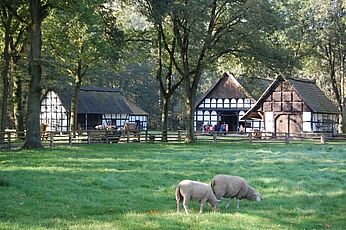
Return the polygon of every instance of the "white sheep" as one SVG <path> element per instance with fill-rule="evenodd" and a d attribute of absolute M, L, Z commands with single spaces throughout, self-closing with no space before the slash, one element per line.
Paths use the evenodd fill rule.
<path fill-rule="evenodd" d="M 244 198 L 249 200 L 254 201 L 260 202 L 261 200 L 260 194 L 253 189 L 244 179 L 244 178 L 238 176 L 224 175 L 217 175 L 212 179 L 211 184 L 211 186 L 215 195 L 217 199 L 221 199 L 222 197 L 229 198 L 230 198 L 229 202 L 225 205 L 227 209 L 230 205 L 232 197 L 237 199 L 237 208 L 239 208 L 239 200 L 243 199 Z"/>
<path fill-rule="evenodd" d="M 180 204 L 183 199 L 183 204 L 186 214 L 189 214 L 189 209 L 188 205 L 190 200 L 197 199 L 200 203 L 200 213 L 202 213 L 205 204 L 207 201 L 216 212 L 218 209 L 218 201 L 216 198 L 210 185 L 201 182 L 189 180 L 182 180 L 178 185 L 176 189 L 177 212 L 179 213 L 181 209 L 181 205 Z"/>

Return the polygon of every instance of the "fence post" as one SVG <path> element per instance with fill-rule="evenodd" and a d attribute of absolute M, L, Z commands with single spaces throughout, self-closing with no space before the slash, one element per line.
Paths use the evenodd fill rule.
<path fill-rule="evenodd" d="M 50 148 L 52 148 L 54 144 L 53 141 L 54 143 L 53 136 L 54 138 L 53 131 L 50 131 L 50 145 L 49 143 Z"/>
<path fill-rule="evenodd" d="M 148 129 L 146 129 L 145 132 L 145 142 L 149 141 L 148 140 Z"/>
<path fill-rule="evenodd" d="M 129 143 L 129 132 L 127 132 L 127 143 Z"/>
<path fill-rule="evenodd" d="M 285 133 L 285 143 L 288 144 L 289 142 L 289 134 L 287 133 Z"/>
<path fill-rule="evenodd" d="M 108 141 L 108 130 L 106 130 L 105 137 L 105 142 L 107 145 Z"/>
<path fill-rule="evenodd" d="M 68 136 L 69 145 L 72 145 L 72 131 L 69 131 Z"/>
<path fill-rule="evenodd" d="M 250 133 L 248 133 L 248 137 L 250 144 L 252 141 L 252 134 Z"/>
<path fill-rule="evenodd" d="M 217 135 L 215 131 L 213 134 L 213 142 L 216 143 L 217 143 Z"/>
<path fill-rule="evenodd" d="M 90 131 L 87 131 L 87 144 L 90 144 L 91 142 L 91 136 Z"/>
<path fill-rule="evenodd" d="M 325 135 L 326 134 L 322 133 L 320 138 L 321 144 L 325 144 Z"/>
<path fill-rule="evenodd" d="M 7 134 L 8 138 L 7 142 L 8 140 L 8 149 L 11 150 L 11 132 L 8 132 Z"/>
<path fill-rule="evenodd" d="M 181 131 L 178 131 L 178 142 L 181 142 L 182 138 L 181 133 Z"/>

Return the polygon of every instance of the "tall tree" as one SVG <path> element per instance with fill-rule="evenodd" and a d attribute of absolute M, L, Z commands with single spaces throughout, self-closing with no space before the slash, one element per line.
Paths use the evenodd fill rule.
<path fill-rule="evenodd" d="M 316 38 L 315 43 L 318 48 L 319 54 L 323 61 L 323 66 L 328 74 L 329 82 L 331 82 L 332 90 L 335 96 L 335 99 L 341 112 L 341 116 L 339 118 L 339 132 L 346 132 L 345 119 L 346 114 L 345 107 L 345 83 L 346 71 L 345 67 L 346 61 L 346 5 L 345 1 L 339 0 L 330 0 L 314 5 L 315 15 L 315 22 L 318 22 L 313 26 L 317 29 L 315 30 Z"/>
<path fill-rule="evenodd" d="M 26 140 L 23 148 L 34 148 L 41 147 L 40 130 L 40 123 L 39 119 L 40 111 L 40 101 L 41 91 L 40 86 L 42 70 L 41 63 L 41 54 L 42 40 L 41 27 L 43 20 L 47 17 L 49 4 L 40 0 L 30 0 L 29 4 L 30 16 L 30 43 L 29 68 L 30 82 L 28 98 L 28 108 L 26 124 L 27 131 L 26 134 Z"/>
<path fill-rule="evenodd" d="M 156 79 L 158 83 L 161 97 L 161 119 L 162 141 L 167 141 L 168 130 L 169 112 L 171 105 L 171 99 L 173 95 L 177 88 L 182 84 L 183 78 L 173 72 L 175 71 L 172 56 L 165 52 L 163 36 L 162 35 L 166 33 L 164 26 L 164 21 L 168 15 L 169 10 L 171 7 L 171 1 L 164 1 L 146 0 L 144 1 L 138 1 L 139 5 L 142 6 L 142 13 L 147 16 L 148 20 L 153 24 L 154 32 L 152 38 L 153 43 L 152 43 L 156 50 L 156 53 L 154 54 L 156 61 Z M 165 44 L 169 43 L 172 52 L 175 53 L 176 39 L 172 38 L 165 37 Z"/>
<path fill-rule="evenodd" d="M 21 0 L 17 0 L 15 1 L 3 1 L 0 3 L 1 27 L 4 33 L 4 47 L 2 56 L 3 60 L 2 76 L 4 89 L 3 90 L 1 124 L 0 130 L 4 131 L 4 130 L 9 124 L 8 119 L 12 102 L 8 99 L 11 94 L 18 95 L 23 91 L 19 88 L 21 80 L 15 74 L 18 62 L 23 52 L 27 39 L 27 13 L 26 4 Z M 15 122 L 17 131 L 23 131 L 24 129 L 23 122 Z M 15 98 L 13 107 L 17 109 L 18 101 L 22 101 L 22 98 L 14 97 Z M 12 86 L 10 76 L 11 76 L 14 86 Z M 17 117 L 23 116 L 21 115 Z M 14 120 L 18 121 L 18 119 Z"/>
<path fill-rule="evenodd" d="M 2 25 L 4 29 L 4 48 L 2 54 L 3 62 L 3 66 L 1 74 L 2 75 L 3 89 L 2 107 L 1 110 L 2 111 L 0 123 L 0 133 L 1 131 L 0 141 L 3 140 L 3 133 L 8 123 L 7 119 L 8 117 L 8 108 L 9 86 L 9 80 L 10 58 L 10 44 L 12 24 L 13 17 L 12 13 L 9 8 L 10 3 L 6 2 L 2 2 L 0 6 L 1 8 L 1 13 L 0 11 Z"/>
<path fill-rule="evenodd" d="M 76 1 L 66 2 L 63 8 L 56 8 L 51 12 L 50 20 L 45 23 L 45 27 L 47 32 L 47 51 L 56 61 L 63 71 L 74 79 L 70 113 L 70 130 L 77 131 L 77 108 L 80 88 L 89 70 L 98 66 L 103 66 L 108 54 L 114 57 L 116 52 L 113 44 L 117 31 L 111 21 L 105 21 L 105 19 L 112 20 L 116 20 L 107 15 L 107 9 L 103 5 L 105 1 L 101 0 L 90 0 L 88 1 Z"/>
<path fill-rule="evenodd" d="M 262 45 L 269 35 L 274 29 L 275 15 L 269 1 L 262 0 L 236 1 L 218 0 L 209 1 L 201 0 L 187 0 L 183 1 L 177 0 L 172 2 L 169 15 L 165 20 L 164 28 L 169 28 L 176 42 L 175 49 L 168 43 L 166 30 L 162 30 L 162 37 L 166 51 L 168 52 L 173 61 L 174 67 L 183 78 L 183 86 L 185 94 L 186 132 L 186 142 L 194 142 L 194 127 L 193 120 L 197 90 L 202 74 L 211 64 L 216 62 L 219 58 L 228 55 L 248 57 L 254 60 L 266 59 L 266 47 Z"/>

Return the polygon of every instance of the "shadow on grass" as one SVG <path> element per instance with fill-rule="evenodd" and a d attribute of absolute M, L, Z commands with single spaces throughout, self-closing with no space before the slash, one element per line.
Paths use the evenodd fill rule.
<path fill-rule="evenodd" d="M 332 150 L 314 146 L 302 150 L 301 146 L 274 145 L 264 148 L 235 145 L 195 145 L 191 146 L 179 145 L 149 145 L 148 150 L 139 145 L 123 145 L 116 149 L 112 146 L 100 146 L 56 149 L 45 151 L 5 154 L 0 154 L 1 166 L 1 178 L 5 178 L 10 186 L 0 186 L 1 200 L 0 218 L 2 222 L 15 226 L 62 228 L 72 226 L 79 228 L 168 229 L 200 228 L 204 226 L 223 230 L 230 226 L 242 229 L 269 229 L 303 229 L 337 227 L 345 223 L 343 218 L 345 194 L 345 152 L 337 149 L 335 154 Z M 207 182 L 217 173 L 240 175 L 246 178 L 263 196 L 263 201 L 259 204 L 242 200 L 240 209 L 221 209 L 221 213 L 210 213 L 209 207 L 204 215 L 198 215 L 198 202 L 191 205 L 193 215 L 176 214 L 174 191 L 176 184 L 181 180 L 187 178 Z"/>

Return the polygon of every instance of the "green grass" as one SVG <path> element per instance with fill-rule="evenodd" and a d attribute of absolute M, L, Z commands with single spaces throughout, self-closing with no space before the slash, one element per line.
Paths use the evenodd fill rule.
<path fill-rule="evenodd" d="M 0 229 L 223 229 L 346 229 L 346 144 L 330 144 L 326 145 L 310 144 L 196 144 L 192 145 L 178 144 L 152 144 L 134 143 L 130 144 L 96 145 L 68 147 L 30 151 L 0 152 Z M 240 201 L 240 209 L 236 210 L 234 201 L 228 211 L 224 207 L 226 201 L 222 200 L 220 213 L 215 213 L 207 206 L 204 214 L 199 214 L 198 202 L 192 202 L 190 215 L 177 214 L 174 193 L 175 186 L 181 179 L 190 179 L 208 182 L 214 175 L 221 173 L 239 175 L 247 179 L 252 186 L 263 195 L 263 201 L 259 203 L 244 200 Z"/>

